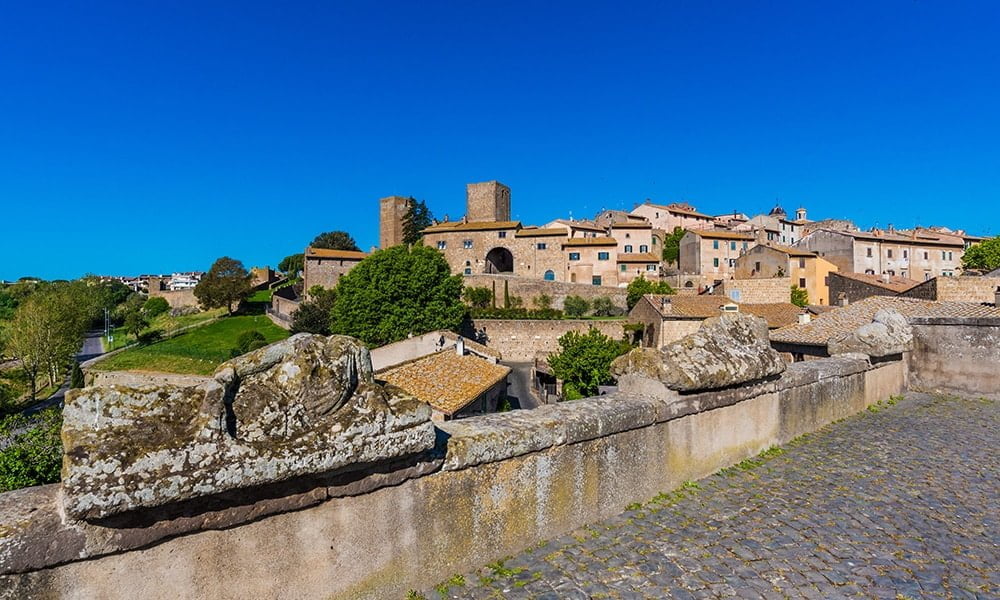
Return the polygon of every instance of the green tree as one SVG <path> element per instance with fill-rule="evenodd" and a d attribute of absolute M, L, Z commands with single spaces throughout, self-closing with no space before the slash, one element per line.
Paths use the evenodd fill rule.
<path fill-rule="evenodd" d="M 142 306 L 142 312 L 151 319 L 167 312 L 170 308 L 168 301 L 164 298 L 159 296 L 155 296 L 147 298 Z"/>
<path fill-rule="evenodd" d="M 564 299 L 564 311 L 567 316 L 574 317 L 583 317 L 590 309 L 590 302 L 586 299 L 580 296 L 570 295 Z"/>
<path fill-rule="evenodd" d="M 672 233 L 666 236 L 663 243 L 663 249 L 662 254 L 664 262 L 670 265 L 677 265 L 679 258 L 679 249 L 680 241 L 683 237 L 685 233 L 684 229 L 680 227 L 675 227 Z"/>
<path fill-rule="evenodd" d="M 210 308 L 225 307 L 231 316 L 238 304 L 249 295 L 251 276 L 240 261 L 224 256 L 215 261 L 208 272 L 201 280 L 194 289 L 194 294 L 204 308 Z"/>
<path fill-rule="evenodd" d="M 546 294 L 542 293 L 535 297 L 532 301 L 533 305 L 537 310 L 544 311 L 551 309 L 552 303 L 552 297 Z"/>
<path fill-rule="evenodd" d="M 143 330 L 149 326 L 149 321 L 141 309 L 137 310 L 131 310 L 126 313 L 123 325 L 126 332 L 138 339 Z"/>
<path fill-rule="evenodd" d="M 966 250 L 962 256 L 962 264 L 965 269 L 972 269 L 990 271 L 1000 268 L 1000 236 L 995 237 L 973 245 Z"/>
<path fill-rule="evenodd" d="M 304 254 L 299 253 L 287 256 L 279 262 L 278 269 L 288 277 L 292 278 L 298 275 L 298 273 L 304 269 Z"/>
<path fill-rule="evenodd" d="M 464 287 L 462 294 L 463 299 L 473 308 L 486 308 L 490 306 L 493 301 L 493 293 L 491 289 L 486 287 Z"/>
<path fill-rule="evenodd" d="M 311 243 L 309 247 L 328 249 L 350 251 L 358 251 L 360 250 L 352 236 L 346 232 L 337 230 L 318 234 Z"/>
<path fill-rule="evenodd" d="M 402 221 L 403 244 L 417 244 L 422 238 L 422 231 L 433 224 L 433 216 L 423 200 L 418 201 L 411 197 L 408 200 L 408 207 Z"/>
<path fill-rule="evenodd" d="M 10 320 L 13 316 L 18 304 L 17 299 L 5 289 L 0 289 L 0 321 Z"/>
<path fill-rule="evenodd" d="M 627 294 L 626 301 L 628 310 L 632 309 L 645 294 L 674 294 L 675 292 L 671 286 L 665 281 L 650 281 L 641 276 L 629 282 L 627 289 Z"/>
<path fill-rule="evenodd" d="M 321 286 L 313 286 L 309 293 L 308 299 L 300 303 L 299 307 L 292 316 L 293 317 L 291 333 L 310 333 L 324 335 L 330 335 L 330 323 L 331 313 L 336 296 L 336 289 L 326 289 Z"/>
<path fill-rule="evenodd" d="M 402 245 L 378 251 L 367 257 L 340 279 L 331 316 L 331 332 L 357 337 L 371 346 L 379 346 L 406 338 L 410 334 L 417 335 L 435 330 L 457 330 L 466 313 L 466 308 L 460 300 L 462 285 L 462 277 L 451 275 L 450 268 L 442 254 L 435 249 L 419 245 L 409 246 Z"/>
<path fill-rule="evenodd" d="M 0 438 L 5 438 L 9 444 L 0 451 L 0 492 L 49 483 L 59 482 L 62 463 L 62 445 L 60 435 L 62 420 L 62 411 L 58 408 L 51 408 L 40 412 L 36 420 L 30 420 L 20 415 L 13 415 L 0 420 Z"/>
<path fill-rule="evenodd" d="M 606 296 L 600 296 L 593 299 L 591 305 L 591 309 L 595 316 L 604 317 L 617 316 L 621 314 L 622 310 L 613 303 L 612 299 Z"/>
<path fill-rule="evenodd" d="M 70 376 L 70 388 L 75 389 L 83 388 L 85 384 L 84 375 L 82 370 L 78 362 L 74 361 Z"/>
<path fill-rule="evenodd" d="M 791 285 L 791 303 L 800 307 L 806 307 L 809 303 L 809 299 L 807 290 L 803 288 L 800 288 L 796 285 Z"/>
<path fill-rule="evenodd" d="M 606 385 L 615 381 L 610 373 L 610 364 L 617 357 L 629 351 L 631 347 L 629 343 L 623 340 L 614 340 L 591 327 L 587 333 L 572 331 L 565 334 L 558 340 L 560 351 L 550 355 L 548 361 L 556 377 L 564 381 L 564 397 L 568 400 L 595 395 L 600 385 Z"/>

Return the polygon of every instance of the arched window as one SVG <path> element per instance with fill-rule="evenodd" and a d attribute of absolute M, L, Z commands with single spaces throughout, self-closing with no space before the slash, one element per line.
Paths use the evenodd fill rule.
<path fill-rule="evenodd" d="M 544 274 L 544 280 L 549 281 L 554 281 L 555 279 L 555 273 L 551 270 L 547 270 Z"/>

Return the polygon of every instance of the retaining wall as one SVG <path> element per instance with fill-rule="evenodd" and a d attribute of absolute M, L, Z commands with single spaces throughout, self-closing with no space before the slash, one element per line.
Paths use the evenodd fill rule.
<path fill-rule="evenodd" d="M 586 332 L 592 326 L 613 339 L 622 339 L 625 334 L 624 327 L 628 320 L 586 320 L 582 319 L 546 320 L 512 319 L 474 319 L 471 324 L 472 331 L 466 331 L 467 335 L 484 343 L 488 347 L 500 353 L 505 361 L 516 362 L 530 362 L 538 355 L 547 355 L 559 350 L 558 339 L 567 332 L 574 331 Z"/>
<path fill-rule="evenodd" d="M 485 287 L 492 290 L 495 283 L 497 305 L 502 307 L 504 298 L 504 281 L 508 286 L 508 293 L 512 296 L 519 296 L 523 301 L 523 307 L 533 308 L 533 300 L 544 293 L 552 299 L 552 308 L 563 310 L 565 298 L 571 294 L 591 300 L 598 297 L 609 297 L 615 306 L 626 309 L 626 288 L 597 286 L 575 283 L 552 281 L 505 275 L 476 274 L 463 276 L 464 285 L 470 287 Z"/>
<path fill-rule="evenodd" d="M 914 331 L 914 348 L 910 356 L 911 371 L 914 388 L 925 390 L 1000 397 L 1000 318 L 961 319 L 943 318 L 909 318 Z"/>
<path fill-rule="evenodd" d="M 0 597 L 91 598 L 400 598 L 411 588 L 422 588 L 600 519 L 619 514 L 628 504 L 645 500 L 854 413 L 905 388 L 907 373 L 903 360 L 872 365 L 863 358 L 835 357 L 791 365 L 775 380 L 720 391 L 655 398 L 621 394 L 441 423 L 435 451 L 405 464 L 378 466 L 363 472 L 309 482 L 288 482 L 268 490 L 239 492 L 108 524 L 62 523 L 58 508 L 58 484 L 0 494 L 0 578 Z"/>

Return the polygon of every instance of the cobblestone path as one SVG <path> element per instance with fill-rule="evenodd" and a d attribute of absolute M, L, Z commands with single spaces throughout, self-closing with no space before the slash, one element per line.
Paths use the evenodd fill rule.
<path fill-rule="evenodd" d="M 898 403 L 876 407 L 767 454 L 638 507 L 631 507 L 619 516 L 549 542 L 536 549 L 469 574 L 454 578 L 426 595 L 460 598 L 692 598 L 715 597 L 764 598 L 1000 598 L 1000 403 L 985 400 L 910 394 Z"/>

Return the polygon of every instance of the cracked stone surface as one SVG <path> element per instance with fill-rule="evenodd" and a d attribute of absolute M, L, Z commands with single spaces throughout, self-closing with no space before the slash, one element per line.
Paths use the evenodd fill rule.
<path fill-rule="evenodd" d="M 501 562 L 464 575 L 465 583 L 426 591 L 427 598 L 648 598 L 998 598 L 1000 587 L 1000 402 L 912 393 L 898 403 L 880 406 L 788 444 L 780 455 L 749 461 L 652 501 Z"/>

